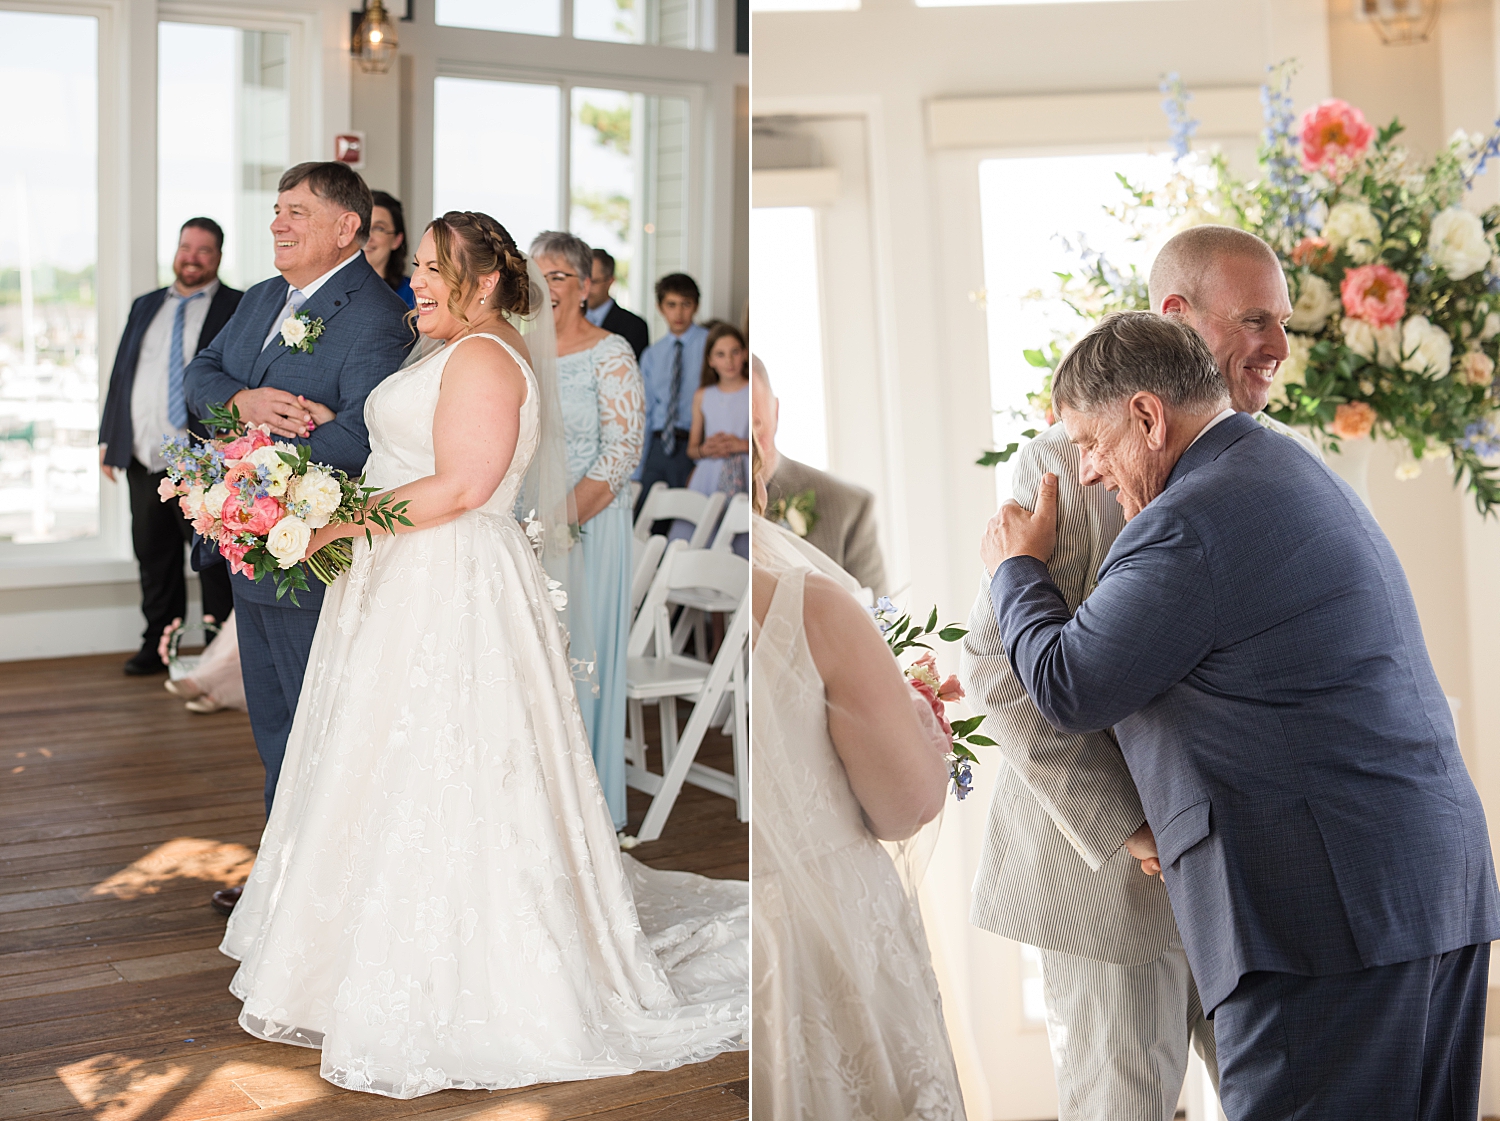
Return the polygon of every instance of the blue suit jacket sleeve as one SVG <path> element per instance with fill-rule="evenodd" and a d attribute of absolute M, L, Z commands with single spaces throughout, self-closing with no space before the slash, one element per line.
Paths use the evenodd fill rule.
<path fill-rule="evenodd" d="M 1051 583 L 1046 565 L 1032 557 L 1013 557 L 998 567 L 990 587 L 991 600 L 1009 661 L 1043 716 L 1060 731 L 1078 733 L 1102 730 L 1143 708 L 1165 690 L 1187 677 L 1211 651 L 1215 627 L 1214 596 L 1201 541 L 1179 515 L 1147 510 L 1122 534 L 1105 565 L 1097 588 L 1071 619 L 1061 592 Z"/>
<path fill-rule="evenodd" d="M 315 428 L 309 441 L 312 461 L 334 465 L 363 464 L 370 454 L 369 436 L 364 417 L 365 400 L 371 391 L 403 363 L 412 340 L 411 332 L 402 317 L 380 317 L 367 326 L 365 340 L 356 358 L 352 357 L 339 374 L 338 390 L 339 400 L 320 402 L 335 410 L 336 415 L 333 421 Z"/>
<path fill-rule="evenodd" d="M 233 321 L 241 315 L 237 310 L 236 315 L 214 339 L 197 353 L 184 372 L 184 396 L 190 415 L 199 418 L 206 418 L 211 406 L 224 405 L 239 391 L 246 388 L 245 382 L 227 373 L 223 366 L 223 347 L 239 325 Z"/>

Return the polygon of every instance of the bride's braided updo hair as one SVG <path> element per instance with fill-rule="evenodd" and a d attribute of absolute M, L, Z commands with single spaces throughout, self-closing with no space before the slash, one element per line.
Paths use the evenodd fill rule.
<path fill-rule="evenodd" d="M 485 306 L 502 313 L 525 316 L 533 310 L 533 298 L 525 259 L 508 231 L 496 220 L 484 213 L 450 211 L 432 221 L 429 227 L 433 233 L 438 270 L 449 290 L 448 311 L 467 327 L 472 327 L 464 311 L 478 289 L 479 278 L 495 272 L 499 274 L 495 288 L 485 299 Z"/>

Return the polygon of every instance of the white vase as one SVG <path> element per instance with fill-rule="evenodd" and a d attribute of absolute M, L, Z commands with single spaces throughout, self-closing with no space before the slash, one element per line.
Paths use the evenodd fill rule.
<path fill-rule="evenodd" d="M 1373 513 L 1373 509 L 1369 489 L 1369 476 L 1370 462 L 1373 450 L 1373 439 L 1369 436 L 1356 440 L 1341 440 L 1341 451 L 1336 453 L 1331 451 L 1326 452 L 1327 465 L 1347 483 Z"/>

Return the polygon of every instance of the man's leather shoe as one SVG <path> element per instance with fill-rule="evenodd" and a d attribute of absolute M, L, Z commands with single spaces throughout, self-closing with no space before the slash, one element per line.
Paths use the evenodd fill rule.
<path fill-rule="evenodd" d="M 215 891 L 211 897 L 211 905 L 215 911 L 226 916 L 231 915 L 243 891 L 243 886 L 236 886 Z"/>
<path fill-rule="evenodd" d="M 135 676 L 147 676 L 167 672 L 167 667 L 162 661 L 155 647 L 148 648 L 144 647 L 124 663 L 123 671 L 126 675 Z"/>

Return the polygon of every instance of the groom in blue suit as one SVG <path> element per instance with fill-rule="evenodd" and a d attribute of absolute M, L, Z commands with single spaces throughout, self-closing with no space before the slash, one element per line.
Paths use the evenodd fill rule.
<path fill-rule="evenodd" d="M 278 276 L 248 289 L 227 325 L 184 371 L 184 391 L 189 411 L 201 419 L 213 405 L 233 405 L 246 422 L 268 424 L 276 437 L 310 444 L 311 459 L 359 476 L 371 449 L 362 411 L 369 391 L 400 366 L 415 335 L 405 323 L 406 305 L 372 269 L 362 251 L 370 226 L 372 195 L 360 176 L 342 162 L 307 162 L 287 170 L 280 180 L 272 231 Z M 256 745 L 266 769 L 265 802 L 269 813 L 323 598 L 323 585 L 314 578 L 295 606 L 288 597 L 278 600 L 271 577 L 256 582 L 241 574 L 232 579 L 245 691 Z M 239 895 L 238 887 L 215 893 L 214 907 L 227 915 Z M 299 324 L 309 337 L 298 346 Z"/>
<path fill-rule="evenodd" d="M 1448 706 L 1432 668 L 1404 572 L 1382 531 L 1349 487 L 1295 444 L 1234 411 L 1211 353 L 1193 330 L 1171 319 L 1142 312 L 1111 315 L 1075 346 L 1056 370 L 1052 400 L 1081 455 L 1080 482 L 1113 490 L 1131 518 L 1104 561 L 1096 590 L 1073 617 L 1047 572 L 1056 532 L 1056 479 L 1046 476 L 1034 514 L 1008 502 L 990 523 L 981 552 L 992 574 L 991 599 L 1008 658 L 1043 715 L 1061 731 L 1090 732 L 1113 726 L 1147 820 L 1126 844 L 1148 873 L 1162 873 L 1204 1007 L 1214 1017 L 1224 1109 L 1231 1121 L 1347 1118 L 1433 1121 L 1477 1116 L 1490 945 L 1500 934 L 1500 905 L 1483 808 L 1459 752 Z"/>

